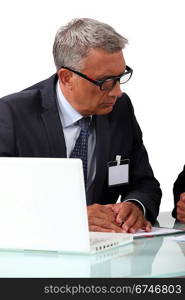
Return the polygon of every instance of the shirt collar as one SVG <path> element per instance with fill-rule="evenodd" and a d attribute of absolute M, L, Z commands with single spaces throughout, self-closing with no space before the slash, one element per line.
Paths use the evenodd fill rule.
<path fill-rule="evenodd" d="M 59 109 L 61 118 L 62 124 L 64 128 L 68 127 L 72 125 L 81 119 L 83 116 L 73 108 L 69 102 L 64 96 L 60 88 L 59 79 L 56 86 L 56 90 L 58 105 Z"/>

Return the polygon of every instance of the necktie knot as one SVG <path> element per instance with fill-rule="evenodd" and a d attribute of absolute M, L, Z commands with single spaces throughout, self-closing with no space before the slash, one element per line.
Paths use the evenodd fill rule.
<path fill-rule="evenodd" d="M 79 120 L 79 125 L 82 130 L 87 131 L 89 130 L 91 118 L 89 117 L 83 117 L 83 118 Z"/>

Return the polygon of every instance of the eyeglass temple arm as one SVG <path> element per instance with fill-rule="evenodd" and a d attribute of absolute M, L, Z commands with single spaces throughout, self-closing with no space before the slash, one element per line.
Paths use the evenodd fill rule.
<path fill-rule="evenodd" d="M 72 70 L 72 69 L 68 67 L 63 66 L 60 68 L 63 68 L 75 73 L 76 74 L 89 81 L 99 86 L 103 83 L 102 82 L 101 80 L 95 80 L 90 77 L 89 77 L 84 74 L 82 74 L 82 73 L 75 70 Z"/>

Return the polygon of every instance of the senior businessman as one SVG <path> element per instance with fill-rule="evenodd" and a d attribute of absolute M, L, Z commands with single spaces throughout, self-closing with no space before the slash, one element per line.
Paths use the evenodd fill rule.
<path fill-rule="evenodd" d="M 110 25 L 91 19 L 84 18 L 72 20 L 57 31 L 53 47 L 53 54 L 57 72 L 49 78 L 30 87 L 20 92 L 4 97 L 0 100 L 0 156 L 33 157 L 70 157 L 82 159 L 86 192 L 89 227 L 90 231 L 127 232 L 134 232 L 140 228 L 150 232 L 151 226 L 155 221 L 159 211 L 161 192 L 159 182 L 155 179 L 142 138 L 142 133 L 135 116 L 131 101 L 127 95 L 121 91 L 120 85 L 124 84 L 131 78 L 133 70 L 125 62 L 123 51 L 127 43 L 127 39 L 117 32 Z M 116 203 L 119 196 L 121 199 L 120 203 Z"/>

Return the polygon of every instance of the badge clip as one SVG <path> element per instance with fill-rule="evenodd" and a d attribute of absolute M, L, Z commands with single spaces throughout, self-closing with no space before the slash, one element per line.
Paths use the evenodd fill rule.
<path fill-rule="evenodd" d="M 121 155 L 116 155 L 117 166 L 118 165 L 120 165 L 121 161 Z"/>

